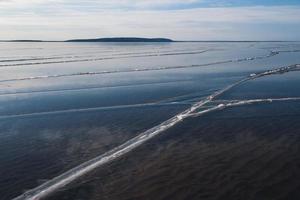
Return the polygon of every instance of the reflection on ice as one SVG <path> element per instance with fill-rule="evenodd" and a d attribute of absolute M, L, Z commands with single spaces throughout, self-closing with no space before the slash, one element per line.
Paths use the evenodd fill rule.
<path fill-rule="evenodd" d="M 101 155 L 78 166 L 47 182 L 36 188 L 31 190 L 14 199 L 17 200 L 35 200 L 44 197 L 66 185 L 85 174 L 100 166 L 112 161 L 117 158 L 131 151 L 157 135 L 161 134 L 161 133 L 179 123 L 186 118 L 191 117 L 197 117 L 215 111 L 235 106 L 239 106 L 248 104 L 268 102 L 279 101 L 283 101 L 300 100 L 300 97 L 293 97 L 273 99 L 261 99 L 243 100 L 239 101 L 237 100 L 225 103 L 221 103 L 209 108 L 197 111 L 209 103 L 213 103 L 214 99 L 235 87 L 250 80 L 256 79 L 261 77 L 275 74 L 286 73 L 286 72 L 300 70 L 300 65 L 298 64 L 258 73 L 251 74 L 238 82 L 234 83 L 198 102 L 193 105 L 188 109 L 164 122 L 142 133 L 119 146 Z"/>

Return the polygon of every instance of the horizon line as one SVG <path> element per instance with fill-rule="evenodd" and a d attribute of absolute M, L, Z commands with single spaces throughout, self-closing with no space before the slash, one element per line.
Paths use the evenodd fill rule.
<path fill-rule="evenodd" d="M 137 38 L 139 37 L 113 37 L 109 38 L 101 38 L 81 39 L 77 39 L 57 40 L 50 40 L 22 39 L 4 40 L 0 40 L 0 42 L 37 42 L 35 43 L 42 42 L 82 42 L 105 43 L 114 43 L 114 41 L 96 41 L 94 40 L 101 39 L 106 39 L 125 38 Z M 219 39 L 213 40 L 174 40 L 167 38 L 158 38 L 161 39 L 168 39 L 172 41 L 160 41 L 157 43 L 166 43 L 187 42 L 300 42 L 300 40 L 217 40 Z M 130 41 L 122 41 L 119 43 L 130 43 Z M 139 38 L 141 39 L 158 39 L 156 38 Z M 143 41 L 139 41 L 138 43 L 143 43 Z M 136 42 L 131 42 L 134 43 Z"/>

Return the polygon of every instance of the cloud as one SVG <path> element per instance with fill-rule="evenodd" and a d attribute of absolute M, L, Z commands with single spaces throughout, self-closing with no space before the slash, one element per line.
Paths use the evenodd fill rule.
<path fill-rule="evenodd" d="M 64 6 L 76 7 L 77 6 L 88 7 L 97 6 L 98 8 L 107 9 L 114 9 L 119 8 L 117 9 L 128 8 L 156 8 L 160 6 L 184 5 L 189 4 L 198 3 L 202 1 L 200 0 L 88 0 L 84 1 L 80 0 L 0 0 L 0 6 L 3 5 L 7 6 L 11 8 L 15 7 L 16 8 L 22 6 L 34 8 L 36 6 L 47 6 L 53 4 Z"/>
<path fill-rule="evenodd" d="M 299 36 L 300 18 L 299 6 L 272 6 L 230 7 L 203 8 L 183 9 L 145 9 L 159 6 L 185 4 L 192 4 L 200 1 L 192 0 L 143 0 L 139 1 L 129 0 L 88 0 L 84 2 L 77 0 L 72 1 L 66 0 L 50 0 L 46 1 L 38 0 L 0 0 L 0 27 L 0 39 L 59 39 L 122 36 L 165 37 L 176 39 L 209 40 L 214 39 L 227 39 L 232 40 L 236 39 L 263 40 L 275 39 L 282 40 L 300 40 Z M 136 9 L 124 9 L 127 5 L 134 6 Z"/>

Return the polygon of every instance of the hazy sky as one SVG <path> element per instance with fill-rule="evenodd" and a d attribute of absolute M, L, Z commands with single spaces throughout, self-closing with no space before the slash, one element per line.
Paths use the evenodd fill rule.
<path fill-rule="evenodd" d="M 0 39 L 41 39 L 56 40 L 76 38 L 85 38 L 127 36 L 150 37 L 166 37 L 179 40 L 300 40 L 300 0 L 0 0 Z"/>

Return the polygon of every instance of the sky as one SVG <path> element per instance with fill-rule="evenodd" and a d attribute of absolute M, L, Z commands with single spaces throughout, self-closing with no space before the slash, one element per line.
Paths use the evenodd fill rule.
<path fill-rule="evenodd" d="M 164 37 L 176 40 L 300 40 L 300 0 L 0 0 L 0 40 L 23 39 L 60 40 L 80 38 L 125 37 Z"/>

